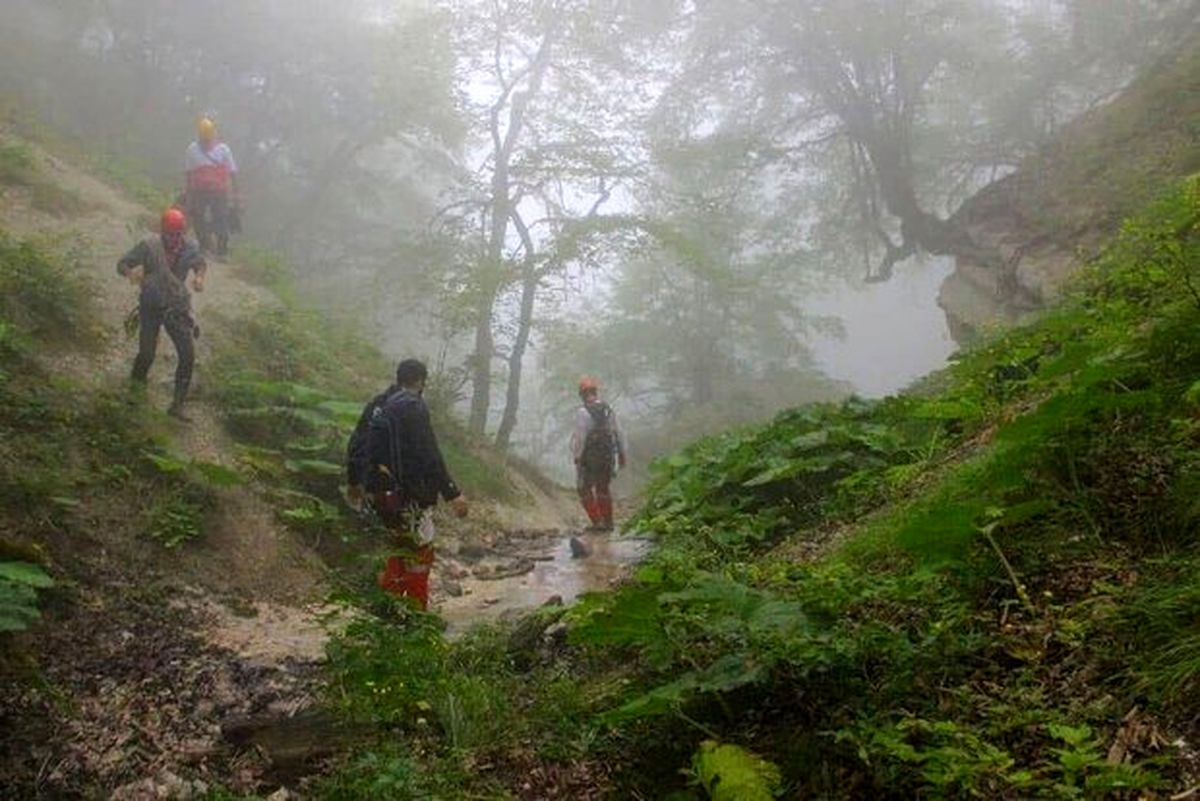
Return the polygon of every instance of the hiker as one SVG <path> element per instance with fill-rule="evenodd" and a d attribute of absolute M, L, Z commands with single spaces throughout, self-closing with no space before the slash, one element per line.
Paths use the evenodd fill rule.
<path fill-rule="evenodd" d="M 625 442 L 615 414 L 609 405 L 599 399 L 600 384 L 595 378 L 585 377 L 579 383 L 578 389 L 582 405 L 577 411 L 575 429 L 570 443 L 577 476 L 577 487 L 582 505 L 591 523 L 590 529 L 597 531 L 612 531 L 614 527 L 613 516 L 613 502 L 610 486 L 618 465 L 623 469 L 627 463 Z"/>
<path fill-rule="evenodd" d="M 136 313 L 139 336 L 139 348 L 132 370 L 132 380 L 144 385 L 155 357 L 160 327 L 165 328 L 175 347 L 178 361 L 175 376 L 173 400 L 167 413 L 186 422 L 183 410 L 194 367 L 194 339 L 199 333 L 192 316 L 190 295 L 186 283 L 189 272 L 193 273 L 192 288 L 197 292 L 203 292 L 207 266 L 196 244 L 186 238 L 187 218 L 180 209 L 173 207 L 162 213 L 159 234 L 146 237 L 118 262 L 117 273 L 141 287 Z"/>
<path fill-rule="evenodd" d="M 398 364 L 395 383 L 367 404 L 347 445 L 347 496 L 352 505 L 369 508 L 395 535 L 403 553 L 388 557 L 378 579 L 381 590 L 413 601 L 421 610 L 427 609 L 429 572 L 434 558 L 432 542 L 435 533 L 431 513 L 439 497 L 452 504 L 456 516 L 466 517 L 469 505 L 447 470 L 432 427 L 429 410 L 422 396 L 428 375 L 427 367 L 416 359 L 407 359 Z"/>
<path fill-rule="evenodd" d="M 218 257 L 226 257 L 231 227 L 239 227 L 240 205 L 237 178 L 238 170 L 231 151 L 227 144 L 218 140 L 215 123 L 210 118 L 202 118 L 198 124 L 198 138 L 189 145 L 186 154 L 186 203 L 201 249 L 212 253 L 215 239 L 215 252 Z"/>

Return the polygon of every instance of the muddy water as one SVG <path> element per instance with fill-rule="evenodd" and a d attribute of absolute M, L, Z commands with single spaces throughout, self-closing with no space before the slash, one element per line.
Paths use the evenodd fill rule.
<path fill-rule="evenodd" d="M 433 609 L 447 621 L 450 632 L 459 632 L 477 622 L 492 620 L 538 607 L 556 597 L 569 604 L 581 593 L 605 589 L 629 574 L 633 566 L 649 552 L 649 540 L 605 534 L 583 534 L 566 530 L 511 532 L 490 545 L 452 546 L 439 555 L 433 574 Z M 584 543 L 588 555 L 578 556 L 579 547 L 572 549 L 572 536 Z"/>

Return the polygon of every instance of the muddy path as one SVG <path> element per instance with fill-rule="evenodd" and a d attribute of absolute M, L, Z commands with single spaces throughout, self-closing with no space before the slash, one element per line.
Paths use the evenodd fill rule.
<path fill-rule="evenodd" d="M 280 524 L 263 491 L 250 484 L 217 490 L 217 509 L 202 539 L 175 551 L 153 553 L 125 527 L 93 532 L 73 563 L 70 588 L 39 632 L 34 660 L 0 682 L 0 798 L 202 798 L 211 785 L 265 794 L 320 766 L 306 764 L 281 773 L 253 744 L 237 740 L 245 721 L 302 720 L 320 705 L 325 644 L 354 612 L 328 606 L 331 571 L 314 550 Z M 466 524 L 443 520 L 433 575 L 433 610 L 446 618 L 452 636 L 474 623 L 517 615 L 557 597 L 568 603 L 583 592 L 606 588 L 645 552 L 645 543 L 591 535 L 575 543 L 580 518 L 569 492 L 551 493 L 514 473 L 519 505 L 479 504 Z M 94 289 L 106 334 L 99 353 L 47 353 L 44 366 L 89 388 L 123 388 L 137 344 L 120 332 L 124 316 L 135 303 L 136 289 L 115 274 L 115 263 L 157 217 L 70 163 L 32 146 L 43 173 L 84 201 L 84 211 L 68 221 L 37 210 L 20 188 L 0 187 L 0 229 L 72 250 Z M 175 353 L 164 335 L 150 378 L 147 405 L 181 456 L 236 467 L 236 451 L 222 425 L 205 369 L 212 357 L 210 336 L 199 339 L 189 426 L 160 416 L 170 399 Z M 237 264 L 211 263 L 205 292 L 193 296 L 200 328 L 280 302 L 270 292 L 243 279 Z"/>

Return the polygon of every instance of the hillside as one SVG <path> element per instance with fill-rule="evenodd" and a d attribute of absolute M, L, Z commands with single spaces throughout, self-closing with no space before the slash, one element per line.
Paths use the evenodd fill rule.
<path fill-rule="evenodd" d="M 1001 291 L 995 273 L 961 258 L 941 289 L 939 300 L 957 340 L 963 343 L 991 325 L 1018 320 L 1024 314 L 1054 302 L 1066 282 L 1116 230 L 1122 220 L 1137 211 L 1174 181 L 1200 169 L 1200 39 L 1196 39 L 1146 73 L 1114 99 L 1067 125 L 1048 146 L 1025 162 L 1013 175 L 994 183 L 966 202 L 956 215 L 978 243 L 994 249 L 1016 267 L 1018 291 L 1014 298 Z"/>
<path fill-rule="evenodd" d="M 121 330 L 136 291 L 114 273 L 115 263 L 158 215 L 76 165 L 10 133 L 0 133 L 0 531 L 0 777 L 0 798 L 145 797 L 153 791 L 204 798 L 203 785 L 253 789 L 289 770 L 229 739 L 239 719 L 286 719 L 313 706 L 323 692 L 321 667 L 330 633 L 344 626 L 371 593 L 375 557 L 387 546 L 340 502 L 341 452 L 363 402 L 388 383 L 393 367 L 374 350 L 332 326 L 289 291 L 284 265 L 267 254 L 244 250 L 238 263 L 211 265 L 206 291 L 193 297 L 201 331 L 189 426 L 165 417 L 175 356 L 164 335 L 146 396 L 129 388 L 126 379 L 136 343 Z M 560 530 L 573 524 L 573 502 L 546 483 L 508 469 L 485 448 L 475 448 L 448 417 L 440 421 L 447 460 L 476 507 L 470 522 L 441 521 L 446 552 L 434 588 L 435 604 L 457 626 L 606 583 L 620 568 L 617 556 L 586 571 L 571 564 Z M 532 574 L 524 565 L 553 552 Z"/>

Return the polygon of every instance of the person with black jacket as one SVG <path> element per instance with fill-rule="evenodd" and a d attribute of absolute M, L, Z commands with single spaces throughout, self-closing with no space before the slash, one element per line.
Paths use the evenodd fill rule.
<path fill-rule="evenodd" d="M 405 554 L 388 557 L 378 583 L 384 591 L 414 600 L 423 610 L 428 604 L 428 575 L 434 556 L 432 541 L 434 533 L 430 511 L 440 498 L 452 504 L 455 513 L 462 518 L 468 513 L 467 501 L 447 470 L 432 425 L 429 409 L 422 396 L 428 376 L 427 368 L 419 360 L 407 359 L 397 365 L 396 383 L 367 403 L 347 446 L 348 501 L 359 507 L 365 502 L 394 533 Z"/>

